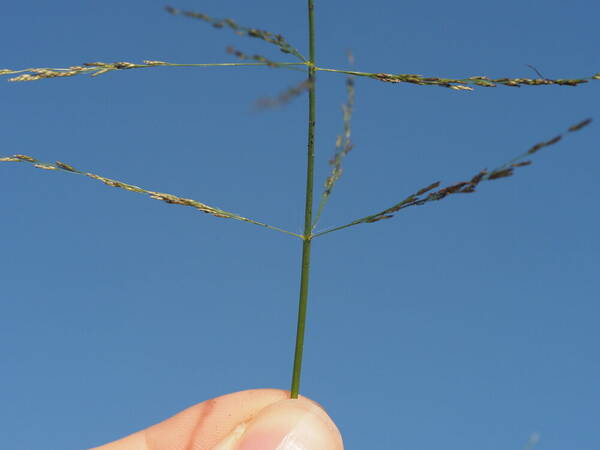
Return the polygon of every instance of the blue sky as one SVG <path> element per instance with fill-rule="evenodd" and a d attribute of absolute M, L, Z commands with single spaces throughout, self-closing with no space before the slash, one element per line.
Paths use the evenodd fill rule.
<path fill-rule="evenodd" d="M 356 79 L 356 103 L 352 129 L 353 148 L 319 228 L 342 224 L 385 208 L 433 181 L 451 183 L 467 179 L 483 168 L 492 168 L 587 117 L 596 119 L 589 127 L 536 154 L 533 166 L 519 168 L 514 177 L 481 184 L 477 193 L 404 210 L 393 219 L 355 227 L 315 239 L 302 392 L 323 404 L 341 429 L 348 449 L 522 449 L 531 433 L 541 433 L 540 450 L 599 448 L 600 362 L 598 356 L 600 215 L 597 201 L 600 81 L 574 87 L 479 88 L 469 92 Z M 292 237 L 156 201 L 80 177 L 37 170 L 25 164 L 0 165 L 1 210 L 0 273 L 0 447 L 15 449 L 78 449 L 98 445 L 152 424 L 194 403 L 229 392 L 258 387 L 289 388 L 294 338 L 301 241 Z M 161 68 L 0 85 L 3 156 L 21 152 L 46 161 L 60 160 L 85 170 L 155 190 L 188 197 L 300 233 L 302 227 L 307 106 L 304 96 L 282 109 L 257 112 L 252 107 L 258 98 L 274 95 L 303 80 L 299 71 L 247 68 Z M 445 76 L 536 77 L 528 63 L 549 78 L 573 78 L 598 73 L 599 5 L 592 1 L 501 2 L 365 2 L 350 0 L 343 2 L 317 2 L 317 65 L 347 69 L 346 49 L 353 49 L 356 70 Z M 224 51 L 227 45 L 282 61 L 286 57 L 267 44 L 164 12 L 162 1 L 90 2 L 59 0 L 13 2 L 4 6 L 0 22 L 2 68 L 65 67 L 86 62 L 160 60 L 189 63 L 236 61 Z M 186 0 L 173 6 L 236 19 L 241 24 L 277 31 L 307 54 L 305 5 L 303 1 Z M 345 100 L 344 76 L 320 72 L 317 89 L 317 180 L 320 187 L 342 125 L 340 106 Z"/>

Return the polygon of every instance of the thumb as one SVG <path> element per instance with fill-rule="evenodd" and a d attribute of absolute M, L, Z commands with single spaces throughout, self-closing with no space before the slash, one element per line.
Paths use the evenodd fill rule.
<path fill-rule="evenodd" d="M 297 399 L 290 399 L 287 391 L 271 389 L 258 389 L 229 394 L 197 404 L 160 423 L 119 440 L 96 448 L 96 450 L 177 450 L 190 449 L 223 450 L 343 450 L 342 438 L 335 424 L 318 404 L 302 396 Z"/>
<path fill-rule="evenodd" d="M 241 423 L 222 441 L 213 450 L 343 450 L 343 444 L 339 431 L 327 414 L 316 404 L 304 398 L 298 399 L 287 399 L 274 403 L 263 409 L 250 421 Z"/>

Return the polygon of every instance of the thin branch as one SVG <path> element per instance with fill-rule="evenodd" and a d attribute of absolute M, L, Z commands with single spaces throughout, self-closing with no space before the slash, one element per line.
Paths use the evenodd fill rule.
<path fill-rule="evenodd" d="M 292 69 L 297 69 L 293 66 L 306 65 L 302 63 L 276 62 L 269 61 L 267 62 L 243 63 L 238 62 L 232 63 L 213 63 L 185 64 L 171 63 L 163 61 L 148 60 L 144 60 L 143 63 L 119 62 L 108 63 L 102 62 L 83 63 L 82 65 L 72 66 L 65 68 L 31 68 L 15 70 L 11 69 L 0 69 L 0 75 L 18 75 L 7 80 L 11 82 L 34 81 L 42 79 L 62 77 L 70 77 L 82 74 L 88 74 L 94 77 L 113 71 L 157 67 L 218 67 L 241 66 L 261 66 L 282 67 Z"/>
<path fill-rule="evenodd" d="M 288 88 L 274 97 L 264 97 L 257 100 L 256 105 L 258 109 L 263 109 L 279 107 L 286 105 L 306 91 L 310 89 L 311 83 L 307 78 L 299 83 Z"/>
<path fill-rule="evenodd" d="M 231 46 L 226 47 L 226 52 L 235 56 L 241 60 L 252 60 L 264 63 L 265 64 L 270 67 L 277 67 L 279 64 L 261 55 L 256 54 L 250 55 L 238 50 Z"/>
<path fill-rule="evenodd" d="M 546 79 L 546 78 L 535 66 L 528 64 L 526 65 L 533 70 L 541 79 Z"/>
<path fill-rule="evenodd" d="M 241 36 L 247 36 L 260 39 L 275 45 L 279 48 L 281 52 L 294 55 L 302 61 L 306 61 L 306 58 L 296 49 L 288 43 L 282 35 L 273 33 L 263 30 L 241 26 L 236 23 L 233 19 L 219 19 L 213 18 L 203 13 L 183 10 L 167 6 L 166 11 L 174 15 L 182 15 L 191 18 L 202 20 L 209 23 L 216 28 L 228 27 Z"/>
<path fill-rule="evenodd" d="M 82 175 L 100 181 L 106 185 L 115 187 L 134 192 L 146 194 L 150 196 L 150 198 L 160 200 L 170 204 L 175 204 L 193 207 L 205 213 L 221 218 L 226 218 L 238 220 L 250 223 L 301 238 L 302 236 L 292 232 L 247 218 L 215 207 L 210 206 L 192 199 L 180 197 L 170 194 L 152 191 L 133 185 L 87 172 L 81 171 L 68 164 L 58 161 L 54 163 L 49 163 L 40 161 L 28 155 L 16 154 L 10 157 L 0 157 L 0 162 L 24 162 L 32 164 L 34 167 L 47 170 L 53 170 Z"/>
<path fill-rule="evenodd" d="M 323 68 L 316 68 L 321 71 L 341 73 L 372 78 L 383 82 L 396 83 L 407 83 L 419 85 L 438 86 L 449 88 L 455 90 L 474 90 L 471 86 L 490 87 L 495 87 L 501 85 L 516 87 L 525 86 L 555 85 L 566 86 L 576 86 L 583 83 L 587 83 L 590 80 L 600 80 L 600 73 L 587 77 L 571 79 L 553 79 L 539 78 L 535 79 L 527 78 L 490 78 L 486 76 L 474 76 L 466 78 L 457 79 L 436 77 L 427 77 L 417 74 L 403 74 L 373 73 L 352 71 Z"/>
<path fill-rule="evenodd" d="M 332 192 L 334 186 L 343 174 L 342 161 L 348 153 L 352 150 L 353 146 L 351 139 L 351 121 L 354 103 L 355 94 L 354 81 L 351 75 L 346 78 L 347 98 L 347 102 L 342 106 L 343 118 L 343 134 L 339 135 L 336 140 L 336 150 L 333 157 L 329 162 L 331 167 L 331 171 L 324 184 L 324 190 L 321 196 L 316 216 L 313 225 L 313 230 L 318 223 L 324 208 Z"/>
<path fill-rule="evenodd" d="M 459 182 L 432 192 L 431 191 L 440 187 L 440 181 L 433 183 L 409 196 L 400 202 L 391 207 L 377 213 L 369 215 L 353 221 L 347 224 L 329 229 L 314 235 L 314 237 L 320 236 L 352 226 L 364 223 L 373 223 L 382 220 L 394 217 L 393 213 L 405 208 L 412 206 L 424 205 L 426 203 L 443 199 L 452 194 L 465 193 L 473 193 L 480 182 L 489 180 L 493 180 L 512 176 L 515 168 L 530 165 L 531 161 L 525 159 L 541 149 L 555 144 L 563 138 L 564 134 L 577 131 L 588 125 L 592 119 L 587 119 L 570 127 L 565 133 L 558 135 L 551 139 L 537 143 L 525 152 L 517 156 L 506 163 L 490 171 L 485 169 L 476 174 L 468 181 Z"/>

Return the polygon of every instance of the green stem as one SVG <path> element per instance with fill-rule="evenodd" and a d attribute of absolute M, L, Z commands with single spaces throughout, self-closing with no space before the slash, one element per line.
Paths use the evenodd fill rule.
<path fill-rule="evenodd" d="M 312 233 L 313 193 L 314 177 L 314 139 L 316 102 L 315 87 L 315 40 L 314 17 L 314 0 L 308 0 L 309 43 L 308 79 L 310 84 L 309 93 L 309 109 L 308 132 L 306 186 L 305 217 L 302 254 L 301 273 L 297 329 L 291 391 L 291 398 L 298 398 L 300 381 L 304 340 L 308 294 Z"/>
<path fill-rule="evenodd" d="M 331 69 L 327 68 L 317 67 L 316 70 L 321 71 L 340 73 L 345 74 L 359 76 L 372 76 L 376 74 L 372 73 L 354 71 L 335 69 Z"/>

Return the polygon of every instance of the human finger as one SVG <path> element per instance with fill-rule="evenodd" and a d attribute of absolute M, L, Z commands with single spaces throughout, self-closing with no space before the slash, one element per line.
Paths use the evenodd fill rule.
<path fill-rule="evenodd" d="M 158 424 L 117 441 L 97 448 L 96 450 L 245 450 L 284 450 L 288 449 L 317 450 L 343 450 L 341 435 L 334 423 L 320 406 L 307 398 L 290 399 L 287 391 L 268 389 L 261 389 L 233 393 L 197 404 Z"/>

